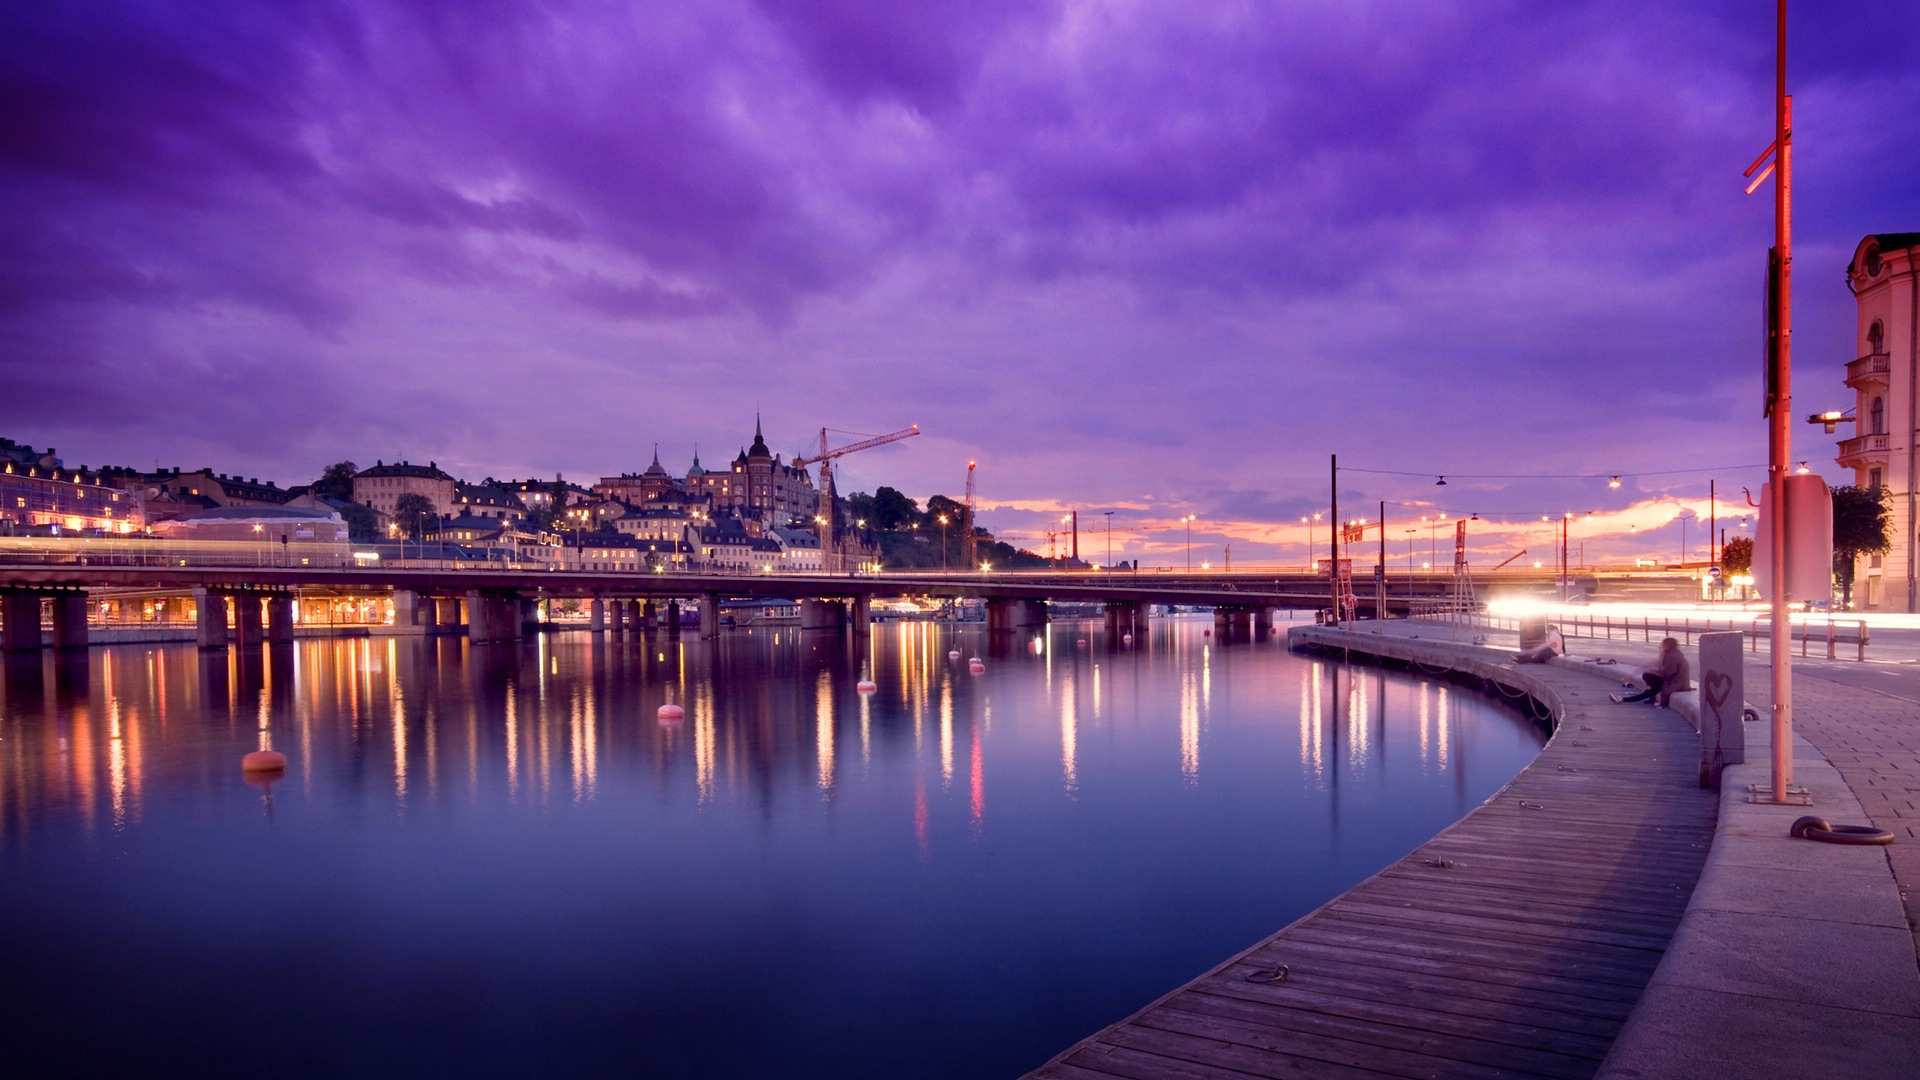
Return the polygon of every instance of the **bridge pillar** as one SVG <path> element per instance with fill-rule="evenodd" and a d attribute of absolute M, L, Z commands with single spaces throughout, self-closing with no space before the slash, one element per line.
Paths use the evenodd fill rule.
<path fill-rule="evenodd" d="M 51 598 L 53 621 L 52 646 L 56 649 L 85 649 L 88 645 L 88 598 L 86 592 L 56 594 Z"/>
<path fill-rule="evenodd" d="M 1274 613 L 1272 608 L 1263 607 L 1254 612 L 1254 631 L 1257 637 L 1264 638 L 1271 636 L 1274 629 Z"/>
<path fill-rule="evenodd" d="M 851 597 L 851 628 L 856 637 L 863 639 L 868 636 L 871 626 L 871 599 L 869 595 L 862 594 Z"/>
<path fill-rule="evenodd" d="M 642 628 L 642 605 L 638 599 L 630 599 L 621 602 L 624 608 L 622 622 L 625 629 L 636 632 Z"/>
<path fill-rule="evenodd" d="M 649 599 L 643 602 L 638 602 L 638 613 L 639 617 L 637 628 L 650 632 L 657 629 L 659 618 L 654 601 Z"/>
<path fill-rule="evenodd" d="M 467 622 L 469 639 L 475 643 L 510 641 L 518 641 L 521 635 L 520 600 L 516 593 L 492 590 L 470 590 L 467 596 Z"/>
<path fill-rule="evenodd" d="M 228 622 L 227 598 L 224 593 L 202 587 L 197 587 L 193 590 L 196 612 L 197 640 L 199 647 L 204 649 L 223 648 L 227 645 Z"/>
<path fill-rule="evenodd" d="M 678 599 L 667 602 L 666 627 L 669 637 L 678 637 L 680 632 L 680 607 Z"/>
<path fill-rule="evenodd" d="M 435 615 L 435 633 L 459 633 L 463 627 L 460 597 L 441 597 L 434 599 Z"/>
<path fill-rule="evenodd" d="M 717 594 L 707 593 L 700 597 L 700 638 L 709 639 L 719 636 L 720 618 Z"/>
<path fill-rule="evenodd" d="M 0 594 L 0 646 L 6 651 L 38 650 L 42 646 L 41 623 L 41 595 L 36 592 L 21 590 L 10 590 Z"/>
<path fill-rule="evenodd" d="M 417 609 L 419 624 L 424 635 L 437 635 L 440 631 L 440 601 L 432 596 L 418 595 Z M 270 620 L 273 609 L 270 601 L 269 608 Z"/>
<path fill-rule="evenodd" d="M 235 643 L 243 647 L 252 647 L 262 644 L 265 638 L 261 596 L 251 592 L 233 593 L 234 613 L 234 631 Z"/>
<path fill-rule="evenodd" d="M 270 645 L 291 644 L 294 639 L 294 602 L 292 596 L 286 593 L 273 593 L 266 598 L 267 628 L 266 639 Z M 429 599 L 424 610 L 430 616 L 434 609 L 433 601 Z"/>
<path fill-rule="evenodd" d="M 529 631 L 538 632 L 541 627 L 540 603 L 536 600 L 516 595 L 514 599 L 514 612 L 517 617 L 522 637 Z"/>
<path fill-rule="evenodd" d="M 393 613 L 393 632 L 397 634 L 409 634 L 422 632 L 421 608 L 430 604 L 430 599 L 424 604 L 419 594 L 409 590 L 396 589 L 392 595 Z"/>
<path fill-rule="evenodd" d="M 840 630 L 844 624 L 845 612 L 841 601 L 832 599 L 802 599 L 801 604 L 801 629 L 806 630 Z"/>
<path fill-rule="evenodd" d="M 590 600 L 589 624 L 588 629 L 594 633 L 603 633 L 606 629 L 606 602 L 597 596 Z M 619 614 L 619 602 L 615 601 L 615 631 L 618 632 Z"/>
<path fill-rule="evenodd" d="M 1045 626 L 1048 621 L 1047 609 L 1044 601 L 1024 599 L 991 599 L 986 602 L 987 627 L 990 632 L 1012 631 L 1018 629 Z"/>

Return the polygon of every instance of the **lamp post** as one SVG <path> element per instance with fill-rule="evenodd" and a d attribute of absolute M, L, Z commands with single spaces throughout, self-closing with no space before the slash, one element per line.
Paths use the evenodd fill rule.
<path fill-rule="evenodd" d="M 942 550 L 942 568 L 944 573 L 948 568 L 948 562 L 946 532 L 946 528 L 949 520 L 947 516 L 943 514 L 937 518 L 941 526 L 942 540 L 941 546 Z"/>
<path fill-rule="evenodd" d="M 1192 568 L 1191 553 L 1191 524 L 1195 515 L 1186 515 L 1182 519 L 1186 526 L 1186 570 L 1190 573 Z"/>
<path fill-rule="evenodd" d="M 1113 511 L 1104 511 L 1106 521 L 1107 551 L 1106 567 L 1110 575 L 1112 571 L 1112 542 L 1111 527 Z"/>
<path fill-rule="evenodd" d="M 1408 570 L 1409 602 L 1409 617 L 1412 613 L 1412 604 L 1415 592 L 1415 587 L 1413 574 L 1414 570 L 1414 545 L 1417 534 L 1417 528 L 1409 527 L 1405 531 L 1408 541 Z"/>

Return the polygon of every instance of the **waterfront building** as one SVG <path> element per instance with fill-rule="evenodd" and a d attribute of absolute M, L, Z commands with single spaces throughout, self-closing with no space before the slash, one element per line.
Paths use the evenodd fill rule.
<path fill-rule="evenodd" d="M 1856 357 L 1846 365 L 1846 383 L 1856 393 L 1855 435 L 1839 443 L 1838 464 L 1854 472 L 1856 485 L 1886 490 L 1892 511 L 1893 541 L 1889 553 L 1862 557 L 1863 566 L 1856 568 L 1855 603 L 1865 610 L 1920 612 L 1920 566 L 1916 566 L 1915 517 L 1916 487 L 1920 485 L 1920 460 L 1916 459 L 1916 434 L 1920 432 L 1920 286 L 1915 283 L 1920 267 L 1920 232 L 1871 234 L 1858 243 L 1846 279 L 1856 301 Z"/>
<path fill-rule="evenodd" d="M 623 473 L 618 476 L 604 477 L 593 488 L 594 492 L 606 498 L 619 500 L 637 506 L 683 492 L 682 484 L 668 473 L 660 463 L 656 444 L 652 462 L 646 470 L 639 474 Z"/>
<path fill-rule="evenodd" d="M 51 447 L 44 454 L 10 440 L 0 440 L 0 532 L 95 531 L 122 534 L 144 530 L 147 521 L 137 491 L 110 485 L 104 473 L 65 468 Z"/>
<path fill-rule="evenodd" d="M 342 547 L 348 543 L 348 526 L 340 516 L 330 511 L 284 506 L 223 506 L 209 508 L 157 524 L 153 531 L 169 540 L 259 543 L 270 549 L 280 545 L 301 545 L 303 555 L 312 555 L 311 546 Z"/>
<path fill-rule="evenodd" d="M 283 506 L 295 496 L 293 492 L 279 487 L 272 482 L 215 472 L 206 467 L 190 472 L 175 467 L 141 475 L 148 499 L 167 493 L 180 497 L 182 501 L 201 500 L 214 507 Z"/>
<path fill-rule="evenodd" d="M 519 496 L 508 487 L 489 477 L 479 485 L 456 481 L 452 505 L 447 510 L 452 514 L 504 520 L 525 518 L 528 509 Z"/>
<path fill-rule="evenodd" d="M 425 466 L 414 465 L 404 461 L 390 465 L 380 461 L 374 466 L 353 476 L 352 496 L 354 501 L 371 507 L 385 515 L 393 515 L 397 501 L 402 495 L 411 493 L 423 495 L 433 504 L 435 514 L 448 514 L 456 502 L 456 481 L 431 461 Z"/>
<path fill-rule="evenodd" d="M 775 569 L 786 572 L 821 572 L 824 568 L 820 538 L 815 532 L 793 525 L 770 527 L 765 536 L 777 545 L 780 556 Z"/>
<path fill-rule="evenodd" d="M 752 444 L 739 452 L 726 475 L 700 472 L 698 488 L 694 473 L 690 470 L 687 490 L 708 495 L 717 514 L 730 511 L 737 515 L 752 535 L 762 535 L 767 527 L 794 519 L 811 520 L 820 507 L 818 493 L 806 468 L 789 465 L 768 448 L 758 419 Z M 696 456 L 694 470 L 700 469 Z"/>

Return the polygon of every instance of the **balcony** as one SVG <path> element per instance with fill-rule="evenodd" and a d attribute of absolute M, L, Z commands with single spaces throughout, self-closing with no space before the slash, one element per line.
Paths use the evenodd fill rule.
<path fill-rule="evenodd" d="M 1844 468 L 1861 468 L 1887 464 L 1890 437 L 1886 434 L 1867 434 L 1840 441 L 1837 461 Z"/>
<path fill-rule="evenodd" d="M 1880 352 L 1860 357 L 1847 365 L 1846 383 L 1851 388 L 1858 389 L 1867 384 L 1877 384 L 1883 387 L 1888 385 L 1890 365 L 1889 354 Z"/>

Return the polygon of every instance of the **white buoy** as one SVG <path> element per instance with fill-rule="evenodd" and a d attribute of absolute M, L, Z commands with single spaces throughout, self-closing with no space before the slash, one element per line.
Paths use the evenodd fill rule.
<path fill-rule="evenodd" d="M 1134 639 L 1133 634 L 1129 633 L 1123 636 L 1123 644 L 1133 644 Z"/>
<path fill-rule="evenodd" d="M 1076 641 L 1076 647 L 1085 647 L 1089 644 L 1086 638 L 1078 638 Z"/>
<path fill-rule="evenodd" d="M 877 689 L 877 684 L 869 679 L 862 679 L 856 685 L 856 690 L 861 693 L 874 693 Z"/>
<path fill-rule="evenodd" d="M 657 719 L 663 723 L 678 723 L 684 718 L 684 709 L 679 705 L 670 702 L 659 707 L 657 711 Z"/>
<path fill-rule="evenodd" d="M 948 651 L 948 658 L 951 660 L 960 658 L 961 653 L 958 649 Z"/>
<path fill-rule="evenodd" d="M 982 660 L 978 657 L 969 658 L 968 664 L 969 672 L 976 674 L 984 672 L 985 666 Z"/>
<path fill-rule="evenodd" d="M 243 771 L 249 773 L 260 773 L 285 770 L 287 760 L 284 754 L 270 750 L 259 750 L 244 755 L 242 765 Z"/>

